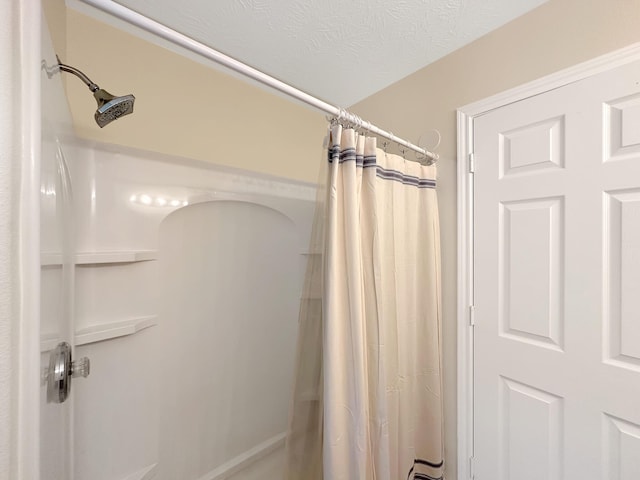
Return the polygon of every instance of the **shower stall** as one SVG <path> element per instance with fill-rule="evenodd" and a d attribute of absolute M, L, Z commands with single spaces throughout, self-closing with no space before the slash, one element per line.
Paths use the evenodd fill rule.
<path fill-rule="evenodd" d="M 293 376 L 299 305 L 315 200 L 314 185 L 216 167 L 208 163 L 85 141 L 74 136 L 59 74 L 48 77 L 46 67 L 42 72 L 41 259 L 41 429 L 41 478 L 108 480 L 179 479 L 186 480 L 281 479 L 284 443 Z M 51 378 L 57 365 L 49 359 L 63 341 L 74 350 L 72 390 L 65 402 Z M 45 65 L 58 63 L 45 30 L 42 48 Z"/>

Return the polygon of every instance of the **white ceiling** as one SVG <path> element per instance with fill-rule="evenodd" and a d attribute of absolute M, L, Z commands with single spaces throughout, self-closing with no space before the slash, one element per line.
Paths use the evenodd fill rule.
<path fill-rule="evenodd" d="M 228 55 L 337 106 L 348 107 L 536 7 L 548 0 L 236 0 L 119 0 L 117 2 Z"/>

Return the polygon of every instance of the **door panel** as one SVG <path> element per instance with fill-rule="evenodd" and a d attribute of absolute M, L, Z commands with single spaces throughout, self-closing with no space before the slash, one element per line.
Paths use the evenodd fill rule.
<path fill-rule="evenodd" d="M 474 149 L 477 165 L 474 177 L 475 227 L 475 279 L 474 438 L 477 478 L 506 480 L 599 478 L 628 480 L 640 478 L 640 412 L 636 406 L 640 396 L 640 244 L 640 61 L 495 110 L 474 119 Z"/>
<path fill-rule="evenodd" d="M 505 202 L 500 205 L 499 217 L 501 222 L 500 240 L 503 244 L 500 253 L 501 274 L 502 280 L 500 286 L 499 327 L 501 335 L 523 342 L 560 350 L 563 346 L 563 311 L 559 295 L 559 288 L 563 283 L 563 271 L 560 259 L 563 249 L 563 233 L 564 201 L 563 197 L 552 197 L 543 199 Z M 535 258 L 536 262 L 520 262 L 525 257 Z"/>

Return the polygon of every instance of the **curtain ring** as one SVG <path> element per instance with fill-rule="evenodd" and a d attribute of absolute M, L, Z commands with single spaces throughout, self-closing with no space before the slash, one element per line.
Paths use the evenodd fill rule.
<path fill-rule="evenodd" d="M 366 134 L 367 133 L 371 133 L 371 127 L 372 123 L 370 121 L 366 121 L 362 120 L 362 127 Z"/>
<path fill-rule="evenodd" d="M 341 119 L 342 120 L 341 124 L 344 128 L 348 128 L 348 123 L 349 125 L 347 112 L 345 108 L 340 107 Z"/>
<path fill-rule="evenodd" d="M 356 125 L 356 131 L 358 134 L 362 134 L 362 129 L 363 121 L 361 117 L 357 115 L 355 115 Z"/>

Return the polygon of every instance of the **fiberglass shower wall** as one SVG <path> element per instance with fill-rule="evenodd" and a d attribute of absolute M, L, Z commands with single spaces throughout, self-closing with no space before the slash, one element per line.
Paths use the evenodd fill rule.
<path fill-rule="evenodd" d="M 165 336 L 170 342 L 170 355 L 163 356 L 162 376 L 172 380 L 162 392 L 161 438 L 171 438 L 171 442 L 161 442 L 161 458 L 174 458 L 163 470 L 167 478 L 200 478 L 202 474 L 240 457 L 260 445 L 267 449 L 282 446 L 290 396 L 289 387 L 293 372 L 298 307 L 296 299 L 291 293 L 299 290 L 299 253 L 294 223 L 280 212 L 258 204 L 233 201 L 219 201 L 189 206 L 170 215 L 160 228 L 160 252 L 163 305 L 161 320 Z"/>
<path fill-rule="evenodd" d="M 74 147 L 70 168 L 74 191 L 77 261 L 75 276 L 76 357 L 88 356 L 92 363 L 91 376 L 74 384 L 75 478 L 96 480 L 167 479 L 199 480 L 267 478 L 279 479 L 294 365 L 299 303 L 316 189 L 303 184 L 230 171 L 191 161 L 79 142 Z"/>

